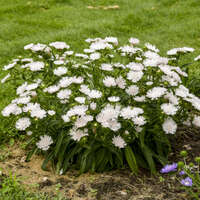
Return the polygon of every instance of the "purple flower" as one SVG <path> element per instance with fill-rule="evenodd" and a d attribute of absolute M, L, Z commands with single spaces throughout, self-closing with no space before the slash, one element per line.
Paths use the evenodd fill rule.
<path fill-rule="evenodd" d="M 160 173 L 168 173 L 174 171 L 176 171 L 177 165 L 177 163 L 172 163 L 174 164 L 168 165 L 168 164 L 161 169 Z"/>
<path fill-rule="evenodd" d="M 188 186 L 192 186 L 193 182 L 192 184 L 192 179 L 188 177 L 186 177 L 186 178 L 181 180 L 181 184 L 188 187 Z"/>
<path fill-rule="evenodd" d="M 184 175 L 185 174 L 185 170 L 184 172 L 183 170 L 179 172 L 179 175 Z"/>

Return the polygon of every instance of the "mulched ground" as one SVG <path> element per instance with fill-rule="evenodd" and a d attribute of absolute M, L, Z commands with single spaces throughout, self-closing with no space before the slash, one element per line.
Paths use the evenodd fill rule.
<path fill-rule="evenodd" d="M 159 175 L 153 177 L 146 171 L 141 171 L 137 177 L 128 170 L 120 170 L 97 174 L 92 174 L 88 173 L 78 176 L 78 172 L 70 170 L 66 175 L 59 176 L 54 174 L 52 171 L 45 171 L 41 170 L 42 157 L 38 156 L 34 156 L 30 162 L 25 162 L 25 153 L 19 146 L 15 146 L 6 150 L 0 150 L 0 155 L 6 154 L 7 155 L 0 163 L 0 168 L 2 168 L 4 173 L 7 174 L 11 171 L 16 174 L 25 185 L 35 191 L 46 192 L 53 196 L 55 193 L 55 188 L 59 185 L 60 191 L 67 199 L 76 200 L 144 200 L 189 200 L 189 198 L 179 186 L 180 184 L 174 178 L 167 175 L 164 176 L 165 180 L 160 179 L 161 175 Z M 200 156 L 200 131 L 196 129 L 192 128 L 180 127 L 178 133 L 175 138 L 171 139 L 173 152 L 169 158 L 172 162 L 181 160 L 179 154 L 181 150 L 187 150 L 191 161 L 195 156 Z M 10 152 L 9 155 L 5 153 Z"/>

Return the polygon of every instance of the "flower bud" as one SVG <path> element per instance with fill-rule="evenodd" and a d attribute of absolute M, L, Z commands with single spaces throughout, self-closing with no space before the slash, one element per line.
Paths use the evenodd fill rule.
<path fill-rule="evenodd" d="M 194 163 L 190 162 L 189 165 L 189 167 L 192 167 L 190 168 L 194 167 Z"/>
<path fill-rule="evenodd" d="M 199 165 L 200 163 L 200 157 L 196 157 L 195 159 L 195 163 L 196 161 Z"/>
<path fill-rule="evenodd" d="M 187 151 L 181 151 L 180 154 L 182 157 L 186 157 L 188 155 Z"/>
<path fill-rule="evenodd" d="M 178 163 L 178 167 L 179 169 L 184 167 L 184 162 L 180 161 Z"/>

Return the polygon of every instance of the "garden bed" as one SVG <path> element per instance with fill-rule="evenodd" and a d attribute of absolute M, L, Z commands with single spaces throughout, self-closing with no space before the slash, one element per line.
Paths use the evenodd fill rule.
<path fill-rule="evenodd" d="M 7 175 L 11 172 L 17 176 L 24 185 L 35 192 L 45 192 L 51 196 L 56 195 L 55 188 L 59 188 L 59 192 L 61 192 L 66 199 L 78 199 L 90 200 L 94 199 L 111 200 L 123 199 L 142 200 L 151 200 L 164 199 L 168 200 L 183 199 L 190 199 L 184 191 L 179 188 L 180 184 L 171 176 L 165 175 L 163 180 L 159 174 L 153 177 L 145 170 L 140 171 L 138 176 L 133 175 L 129 170 L 125 169 L 103 173 L 95 174 L 87 173 L 79 176 L 78 171 L 70 170 L 64 175 L 56 175 L 49 166 L 49 171 L 42 171 L 41 166 L 43 159 L 41 156 L 35 155 L 30 162 L 25 162 L 26 152 L 22 149 L 20 144 L 15 144 L 14 146 L 5 148 L 0 152 L 1 156 L 0 168 L 2 168 L 3 173 Z M 200 137 L 199 130 L 191 128 L 185 128 L 181 127 L 178 132 L 176 138 L 173 139 L 172 144 L 173 151 L 170 155 L 170 162 L 179 161 L 179 152 L 184 149 L 188 150 L 191 161 L 195 156 L 199 156 Z"/>

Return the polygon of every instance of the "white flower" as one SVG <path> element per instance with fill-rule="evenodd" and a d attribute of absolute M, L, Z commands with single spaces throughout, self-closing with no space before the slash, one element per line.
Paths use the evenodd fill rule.
<path fill-rule="evenodd" d="M 74 129 L 71 129 L 69 133 L 73 140 L 78 141 L 80 141 L 82 137 L 83 137 L 88 135 L 88 133 L 87 129 L 82 130 L 78 129 L 76 131 L 75 127 Z"/>
<path fill-rule="evenodd" d="M 73 55 L 74 51 L 66 51 L 65 50 L 64 55 L 68 55 L 69 56 Z"/>
<path fill-rule="evenodd" d="M 60 90 L 57 94 L 57 97 L 60 99 L 68 99 L 70 96 L 72 92 L 70 91 L 72 90 L 66 89 L 62 89 L 64 90 Z"/>
<path fill-rule="evenodd" d="M 40 141 L 36 143 L 37 147 L 42 150 L 47 151 L 52 143 L 53 143 L 53 141 L 51 137 L 52 136 L 45 135 L 44 136 L 40 136 Z"/>
<path fill-rule="evenodd" d="M 16 129 L 21 130 L 19 131 L 23 131 L 27 129 L 31 124 L 31 122 L 29 118 L 25 117 L 21 118 L 16 121 L 16 126 L 15 124 Z"/>
<path fill-rule="evenodd" d="M 159 52 L 159 49 L 155 48 L 157 47 L 149 43 L 145 43 L 145 46 L 150 50 L 154 51 L 155 52 Z"/>
<path fill-rule="evenodd" d="M 181 85 L 180 84 L 179 88 L 176 89 L 175 92 L 176 95 L 184 98 L 188 96 L 189 95 L 189 91 L 185 86 Z"/>
<path fill-rule="evenodd" d="M 142 127 L 138 126 L 135 127 L 136 132 L 140 133 L 143 129 Z"/>
<path fill-rule="evenodd" d="M 145 85 L 149 86 L 153 84 L 153 82 L 151 81 L 149 81 L 145 83 L 147 84 Z"/>
<path fill-rule="evenodd" d="M 104 85 L 107 87 L 109 87 L 116 86 L 116 82 L 114 78 L 110 76 L 106 76 L 103 80 Z"/>
<path fill-rule="evenodd" d="M 132 96 L 134 96 L 138 94 L 139 90 L 138 86 L 134 85 L 129 86 L 126 90 L 126 93 Z"/>
<path fill-rule="evenodd" d="M 167 118 L 167 120 L 166 118 L 162 126 L 163 129 L 166 134 L 175 134 L 175 133 L 177 129 L 177 125 L 175 121 L 171 118 Z"/>
<path fill-rule="evenodd" d="M 91 104 L 90 102 L 90 107 L 93 111 L 94 109 L 95 111 L 97 104 L 93 102 Z"/>
<path fill-rule="evenodd" d="M 95 53 L 90 54 L 90 59 L 93 60 L 98 60 L 101 56 L 101 54 L 97 52 Z"/>
<path fill-rule="evenodd" d="M 177 107 L 170 103 L 163 103 L 161 106 L 161 108 L 165 114 L 170 115 L 175 115 L 178 109 Z"/>
<path fill-rule="evenodd" d="M 7 79 L 11 77 L 10 73 L 6 75 L 1 81 L 1 83 L 5 83 Z"/>
<path fill-rule="evenodd" d="M 67 69 L 64 67 L 58 67 L 58 68 L 54 70 L 54 74 L 58 76 L 61 76 L 67 73 Z"/>
<path fill-rule="evenodd" d="M 109 128 L 114 131 L 118 131 L 121 127 L 121 125 L 117 120 L 118 117 L 120 113 L 120 106 L 115 106 L 115 107 L 109 104 L 107 104 L 96 117 L 97 122 L 102 123 L 100 124 L 104 127 Z"/>
<path fill-rule="evenodd" d="M 112 65 L 110 64 L 103 63 L 102 65 L 101 63 L 101 69 L 107 71 L 112 71 L 113 69 Z"/>
<path fill-rule="evenodd" d="M 4 117 L 7 117 L 11 115 L 11 114 L 18 115 L 22 113 L 22 109 L 21 108 L 16 105 L 18 104 L 12 103 L 10 104 L 3 109 L 2 112 L 1 112 Z"/>
<path fill-rule="evenodd" d="M 140 102 L 144 102 L 145 100 L 145 96 L 137 96 L 133 98 L 135 101 Z"/>
<path fill-rule="evenodd" d="M 77 119 L 74 125 L 76 129 L 86 126 L 88 122 L 92 121 L 93 120 L 93 116 L 89 115 L 83 115 L 78 118 Z"/>
<path fill-rule="evenodd" d="M 194 61 L 196 61 L 200 60 L 200 55 L 196 57 L 195 56 Z"/>
<path fill-rule="evenodd" d="M 142 116 L 139 116 L 135 117 L 131 120 L 133 121 L 135 125 L 139 126 L 143 126 L 146 122 L 145 118 Z"/>
<path fill-rule="evenodd" d="M 124 108 L 123 108 L 120 113 L 120 116 L 124 118 L 125 119 L 129 119 L 137 117 L 139 115 L 144 113 L 143 109 L 136 107 L 132 108 L 129 106 Z"/>
<path fill-rule="evenodd" d="M 78 57 L 86 59 L 90 58 L 88 56 L 88 55 L 80 53 L 76 53 L 75 56 Z"/>
<path fill-rule="evenodd" d="M 149 90 L 148 91 L 146 97 L 150 98 L 150 99 L 154 100 L 162 96 L 166 93 L 167 89 L 162 87 L 155 87 Z"/>
<path fill-rule="evenodd" d="M 21 104 L 26 104 L 30 102 L 31 98 L 30 96 L 23 96 L 25 97 L 20 97 L 13 100 L 12 99 L 12 103 Z"/>
<path fill-rule="evenodd" d="M 112 142 L 114 145 L 115 146 L 119 148 L 123 148 L 127 145 L 123 138 L 120 136 L 114 136 L 112 140 Z"/>
<path fill-rule="evenodd" d="M 127 66 L 126 64 L 126 68 L 128 68 L 134 71 L 142 71 L 144 68 L 144 66 L 140 63 L 131 62 L 131 64 L 130 62 Z"/>
<path fill-rule="evenodd" d="M 112 45 L 107 43 L 104 41 L 98 41 L 96 42 L 95 42 L 90 45 L 90 49 L 97 50 L 102 50 L 108 48 L 108 49 L 112 49 L 114 47 Z"/>
<path fill-rule="evenodd" d="M 116 84 L 119 88 L 124 89 L 125 89 L 126 85 L 126 83 L 125 78 L 124 80 L 122 76 L 120 76 L 116 79 L 115 80 Z"/>
<path fill-rule="evenodd" d="M 32 135 L 32 131 L 27 131 L 27 135 L 30 135 L 28 136 Z"/>
<path fill-rule="evenodd" d="M 92 53 L 96 50 L 91 49 L 84 49 L 84 53 Z"/>
<path fill-rule="evenodd" d="M 200 116 L 196 116 L 195 114 L 193 121 L 192 120 L 193 125 L 196 125 L 194 126 L 200 127 Z"/>
<path fill-rule="evenodd" d="M 129 40 L 129 43 L 133 45 L 138 44 L 139 44 L 140 41 L 138 40 L 140 39 L 134 38 L 131 37 Z"/>
<path fill-rule="evenodd" d="M 51 116 L 55 115 L 57 113 L 53 110 L 48 110 L 47 113 Z"/>
<path fill-rule="evenodd" d="M 86 99 L 85 97 L 76 97 L 75 100 L 76 101 L 81 104 L 84 104 Z"/>
<path fill-rule="evenodd" d="M 29 67 L 31 71 L 39 71 L 44 68 L 44 63 L 42 62 L 36 61 L 38 62 L 34 62 L 26 64 L 26 66 L 28 66 Z"/>
<path fill-rule="evenodd" d="M 115 37 L 106 37 L 105 40 L 107 42 L 115 44 L 113 45 L 118 45 L 118 39 Z"/>
<path fill-rule="evenodd" d="M 131 71 L 133 70 L 129 71 L 129 73 L 127 75 L 127 79 L 132 81 L 134 83 L 138 82 L 143 76 L 144 73 L 141 71 Z"/>
<path fill-rule="evenodd" d="M 53 42 L 48 45 L 51 46 L 55 48 L 60 50 L 65 49 L 69 49 L 70 48 L 69 45 L 68 45 L 64 42 L 60 42 L 56 41 L 58 42 Z"/>
<path fill-rule="evenodd" d="M 56 65 L 63 65 L 64 63 L 64 61 L 62 60 L 55 60 L 54 63 Z"/>
<path fill-rule="evenodd" d="M 53 86 L 49 86 L 49 87 L 44 89 L 44 92 L 47 92 L 51 94 L 57 92 L 60 88 L 60 87 L 56 85 L 51 85 Z"/>
<path fill-rule="evenodd" d="M 175 105 L 178 105 L 179 103 L 179 98 L 174 95 L 173 93 L 166 93 L 166 96 L 165 94 L 164 98 L 169 100 L 169 102 Z"/>
<path fill-rule="evenodd" d="M 189 53 L 194 51 L 194 49 L 189 47 L 183 47 L 181 48 L 175 48 L 168 51 L 167 50 L 167 55 L 168 55 L 172 56 L 177 54 L 180 53 Z"/>
<path fill-rule="evenodd" d="M 120 97 L 114 96 L 110 96 L 112 97 L 108 97 L 108 100 L 111 102 L 116 102 L 120 101 Z"/>
<path fill-rule="evenodd" d="M 96 98 L 96 99 L 101 97 L 102 96 L 102 92 L 101 92 L 97 90 L 90 90 L 90 93 L 87 94 L 91 99 Z"/>
<path fill-rule="evenodd" d="M 15 62 L 13 63 L 12 63 L 8 65 L 4 66 L 3 70 L 7 70 L 12 68 L 18 63 Z"/>

